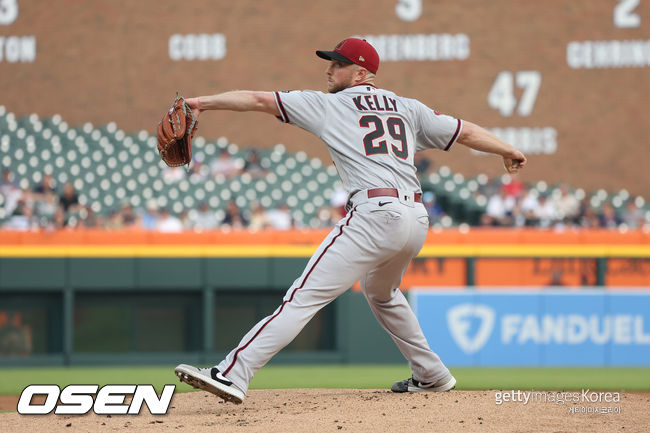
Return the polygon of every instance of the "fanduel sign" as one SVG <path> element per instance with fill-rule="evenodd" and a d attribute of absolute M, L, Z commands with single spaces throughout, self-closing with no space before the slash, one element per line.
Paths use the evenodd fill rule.
<path fill-rule="evenodd" d="M 501 320 L 501 341 L 505 344 L 524 344 L 529 341 L 541 344 L 545 344 L 553 342 L 573 345 L 588 342 L 595 344 L 650 344 L 650 333 L 644 332 L 644 317 L 640 315 L 631 315 L 627 314 L 599 316 L 595 315 L 585 316 L 576 314 L 564 315 L 545 315 L 541 317 L 533 315 L 507 314 Z"/>
<path fill-rule="evenodd" d="M 445 362 L 453 365 L 650 365 L 650 291 L 597 291 L 584 289 L 579 291 L 538 291 L 514 292 L 474 290 L 465 292 L 414 291 L 411 296 L 418 317 L 429 343 Z"/>

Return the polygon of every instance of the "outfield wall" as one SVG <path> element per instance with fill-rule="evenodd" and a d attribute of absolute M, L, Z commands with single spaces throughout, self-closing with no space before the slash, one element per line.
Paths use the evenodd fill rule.
<path fill-rule="evenodd" d="M 143 232 L 107 232 L 81 231 L 45 233 L 0 233 L 0 365 L 55 364 L 172 363 L 179 361 L 209 363 L 222 358 L 252 325 L 275 310 L 285 292 L 302 271 L 325 231 L 200 233 L 173 235 Z M 431 233 L 423 250 L 405 276 L 402 289 L 426 286 L 431 293 L 450 287 L 457 296 L 484 296 L 487 281 L 499 280 L 515 300 L 521 290 L 534 294 L 549 281 L 544 266 L 559 266 L 573 282 L 562 290 L 576 296 L 584 290 L 578 285 L 582 274 L 609 297 L 618 292 L 637 290 L 643 321 L 623 319 L 623 326 L 634 327 L 642 343 L 648 334 L 647 297 L 650 235 L 644 233 L 580 232 L 563 234 L 534 231 L 472 230 L 469 234 L 455 231 Z M 321 311 L 274 362 L 392 363 L 404 361 L 400 353 L 372 316 L 357 286 Z M 420 290 L 413 295 L 430 342 L 446 352 L 452 345 L 438 334 L 446 328 L 431 319 L 443 320 L 447 313 L 437 301 L 424 310 L 425 298 Z M 628 357 L 610 351 L 588 359 L 570 358 L 566 365 L 619 365 Z M 504 360 L 451 351 L 450 365 L 504 365 Z M 513 358 L 513 365 L 561 365 L 536 346 L 546 357 Z M 647 352 L 640 352 L 630 363 L 647 363 Z M 606 304 L 613 315 L 626 305 L 614 302 Z M 574 305 L 582 304 L 582 299 L 566 296 Z M 451 287 L 444 284 L 451 277 L 457 282 Z M 612 285 L 624 278 L 628 285 Z"/>
<path fill-rule="evenodd" d="M 610 230 L 573 230 L 561 231 L 530 229 L 473 228 L 469 230 L 431 230 L 423 248 L 405 276 L 402 287 L 427 286 L 504 286 L 514 288 L 556 286 L 596 286 L 627 287 L 650 286 L 650 234 L 640 230 L 624 232 Z M 162 275 L 163 284 L 177 277 L 165 275 L 167 267 L 154 268 L 159 259 L 206 259 L 212 263 L 206 269 L 205 281 L 199 282 L 197 260 L 189 267 L 190 275 L 178 278 L 179 284 L 192 286 L 204 284 L 228 287 L 287 287 L 302 269 L 289 265 L 289 276 L 278 282 L 278 276 L 285 273 L 284 263 L 309 258 L 329 230 L 188 232 L 179 234 L 166 234 L 135 230 L 115 231 L 91 230 L 50 232 L 0 232 L 0 259 L 53 259 L 53 263 L 63 263 L 62 259 L 73 259 L 71 271 L 81 269 L 81 274 L 73 272 L 71 284 L 101 286 L 107 277 L 114 278 L 110 264 L 106 276 L 92 272 L 82 275 L 86 265 L 77 266 L 77 259 L 121 259 L 127 267 L 119 286 L 138 287 L 140 275 L 147 275 L 149 266 L 153 266 L 150 285 L 156 286 L 156 275 Z M 5 265 L 0 271 L 0 286 L 15 284 L 22 286 L 39 285 L 38 276 L 20 271 L 12 272 L 13 266 Z M 237 272 L 227 272 L 234 262 L 230 259 L 245 259 Z M 62 279 L 65 268 L 54 266 L 52 277 Z M 135 271 L 133 259 L 153 259 L 141 261 L 144 268 Z M 38 280 L 31 284 L 30 277 Z M 252 268 L 257 270 L 253 273 L 247 271 Z"/>

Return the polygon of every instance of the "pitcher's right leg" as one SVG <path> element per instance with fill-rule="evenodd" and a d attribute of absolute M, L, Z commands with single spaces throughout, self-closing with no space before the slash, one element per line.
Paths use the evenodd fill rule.
<path fill-rule="evenodd" d="M 287 292 L 282 303 L 273 314 L 260 321 L 243 337 L 237 348 L 231 351 L 217 367 L 219 371 L 239 388 L 246 392 L 250 381 L 256 371 L 267 363 L 275 354 L 292 341 L 314 315 L 322 308 L 348 289 L 366 273 L 373 262 L 365 252 L 366 226 L 362 216 L 352 211 L 335 227 L 321 244 L 310 260 L 302 274 Z"/>

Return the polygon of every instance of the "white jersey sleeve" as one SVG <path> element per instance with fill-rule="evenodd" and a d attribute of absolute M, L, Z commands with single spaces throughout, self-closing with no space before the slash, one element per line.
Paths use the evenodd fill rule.
<path fill-rule="evenodd" d="M 448 151 L 458 138 L 462 129 L 462 120 L 435 111 L 418 101 L 414 101 L 414 112 L 416 119 L 416 133 L 418 140 L 416 151 L 419 151 L 431 148 L 436 148 Z"/>
<path fill-rule="evenodd" d="M 285 123 L 293 124 L 302 128 L 320 137 L 325 123 L 324 120 L 326 116 L 326 97 L 324 93 L 315 91 L 284 91 L 282 92 L 274 92 L 277 106 L 280 112 L 279 120 Z"/>

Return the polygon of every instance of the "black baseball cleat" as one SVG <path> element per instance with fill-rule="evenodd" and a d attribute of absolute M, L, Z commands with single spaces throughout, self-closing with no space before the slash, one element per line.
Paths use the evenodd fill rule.
<path fill-rule="evenodd" d="M 216 367 L 208 368 L 199 368 L 184 364 L 179 364 L 175 369 L 175 373 L 179 378 L 181 382 L 184 382 L 195 388 L 209 392 L 227 401 L 237 404 L 242 404 L 246 394 L 230 381 L 222 375 Z"/>
<path fill-rule="evenodd" d="M 427 383 L 419 382 L 411 377 L 402 381 L 395 382 L 391 387 L 391 391 L 400 393 L 407 392 L 445 392 L 455 388 L 456 380 L 450 373 L 448 375 L 435 382 Z"/>

